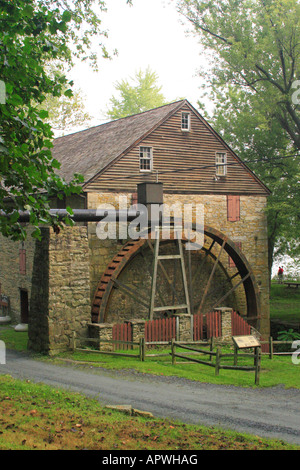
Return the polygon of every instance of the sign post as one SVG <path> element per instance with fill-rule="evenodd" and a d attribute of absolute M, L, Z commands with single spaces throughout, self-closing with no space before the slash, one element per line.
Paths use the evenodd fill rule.
<path fill-rule="evenodd" d="M 255 377 L 255 384 L 258 385 L 260 376 L 261 356 L 261 344 L 254 336 L 250 335 L 246 336 L 234 336 L 232 337 L 234 345 L 234 365 L 237 365 L 238 350 L 242 349 L 246 349 L 253 348 L 254 350 L 254 355 Z"/>

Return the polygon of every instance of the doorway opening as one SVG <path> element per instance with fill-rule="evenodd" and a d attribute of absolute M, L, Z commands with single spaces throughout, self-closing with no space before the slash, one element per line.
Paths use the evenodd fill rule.
<path fill-rule="evenodd" d="M 28 295 L 28 291 L 25 289 L 20 289 L 20 297 L 21 323 L 24 324 L 28 324 L 29 316 L 29 308 Z"/>

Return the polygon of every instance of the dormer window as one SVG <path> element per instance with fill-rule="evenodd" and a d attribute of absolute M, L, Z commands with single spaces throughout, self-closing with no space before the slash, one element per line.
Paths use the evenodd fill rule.
<path fill-rule="evenodd" d="M 183 112 L 182 114 L 181 121 L 181 130 L 186 132 L 190 131 L 190 113 Z"/>
<path fill-rule="evenodd" d="M 216 176 L 222 177 L 226 176 L 227 172 L 227 154 L 224 152 L 216 152 Z"/>
<path fill-rule="evenodd" d="M 143 172 L 151 172 L 153 168 L 153 155 L 152 148 L 150 147 L 140 147 L 140 171 Z"/>

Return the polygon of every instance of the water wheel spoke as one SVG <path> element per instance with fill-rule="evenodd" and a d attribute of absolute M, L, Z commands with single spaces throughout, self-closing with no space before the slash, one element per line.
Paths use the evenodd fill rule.
<path fill-rule="evenodd" d="M 195 282 L 204 265 L 209 254 L 210 254 L 213 247 L 215 243 L 215 240 L 213 240 L 208 250 L 206 250 L 205 255 L 201 263 L 199 263 L 192 279 L 192 284 L 193 286 Z"/>
<path fill-rule="evenodd" d="M 206 286 L 205 289 L 200 305 L 197 312 L 199 315 L 201 312 L 207 296 L 209 289 L 211 283 L 213 278 L 220 259 L 222 253 L 226 243 L 226 237 L 223 241 L 222 245 L 217 258 L 216 259 L 211 273 Z"/>
<path fill-rule="evenodd" d="M 192 267 L 191 250 L 188 250 L 188 273 L 189 285 L 189 289 L 190 307 L 191 315 L 193 315 L 194 311 L 194 302 L 193 298 L 194 294 L 193 291 L 192 272 Z"/>
<path fill-rule="evenodd" d="M 141 294 L 140 290 L 135 289 L 126 285 L 119 280 L 115 279 L 111 279 L 114 284 L 114 286 L 115 286 L 128 295 L 132 298 L 137 302 L 147 308 L 149 307 L 149 305 L 146 299 L 141 296 Z"/>
<path fill-rule="evenodd" d="M 246 276 L 245 276 L 235 285 L 224 295 L 213 305 L 213 309 L 215 308 L 222 302 L 230 295 L 243 283 L 247 280 L 250 275 L 250 272 L 248 272 Z M 236 274 L 230 279 L 237 276 L 237 272 Z"/>

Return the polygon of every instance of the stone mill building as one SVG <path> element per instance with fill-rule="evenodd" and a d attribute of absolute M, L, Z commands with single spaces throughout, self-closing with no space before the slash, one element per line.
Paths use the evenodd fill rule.
<path fill-rule="evenodd" d="M 164 205 L 203 207 L 203 246 L 192 251 L 184 250 L 184 256 L 191 314 L 207 312 L 216 307 L 229 307 L 234 309 L 266 337 L 269 333 L 269 290 L 266 207 L 269 190 L 240 159 L 188 101 L 182 100 L 137 115 L 131 116 L 58 138 L 54 142 L 53 156 L 61 163 L 59 172 L 68 182 L 76 172 L 83 175 L 82 194 L 62 200 L 58 199 L 51 202 L 53 208 L 62 209 L 68 206 L 80 210 L 137 208 L 139 188 L 155 187 L 152 197 L 161 194 Z M 29 348 L 37 351 L 53 353 L 68 348 L 74 331 L 85 334 L 88 324 L 118 323 L 133 319 L 146 320 L 149 316 L 149 305 L 153 271 L 153 245 L 146 237 L 133 239 L 126 235 L 126 222 L 118 223 L 115 237 L 99 238 L 99 223 L 83 221 L 54 234 L 53 228 L 42 227 L 42 241 L 36 241 L 30 237 L 23 243 L 16 243 L 1 237 L 0 242 L 1 255 L 0 276 L 2 302 L 12 323 L 28 324 Z M 157 305 L 174 305 L 175 301 L 181 302 L 182 290 L 174 257 L 170 256 L 157 274 Z M 160 245 L 164 253 L 172 253 L 174 239 L 172 235 Z M 155 310 L 155 317 L 167 316 L 175 312 L 161 308 Z M 187 241 L 182 238 L 183 247 Z"/>

